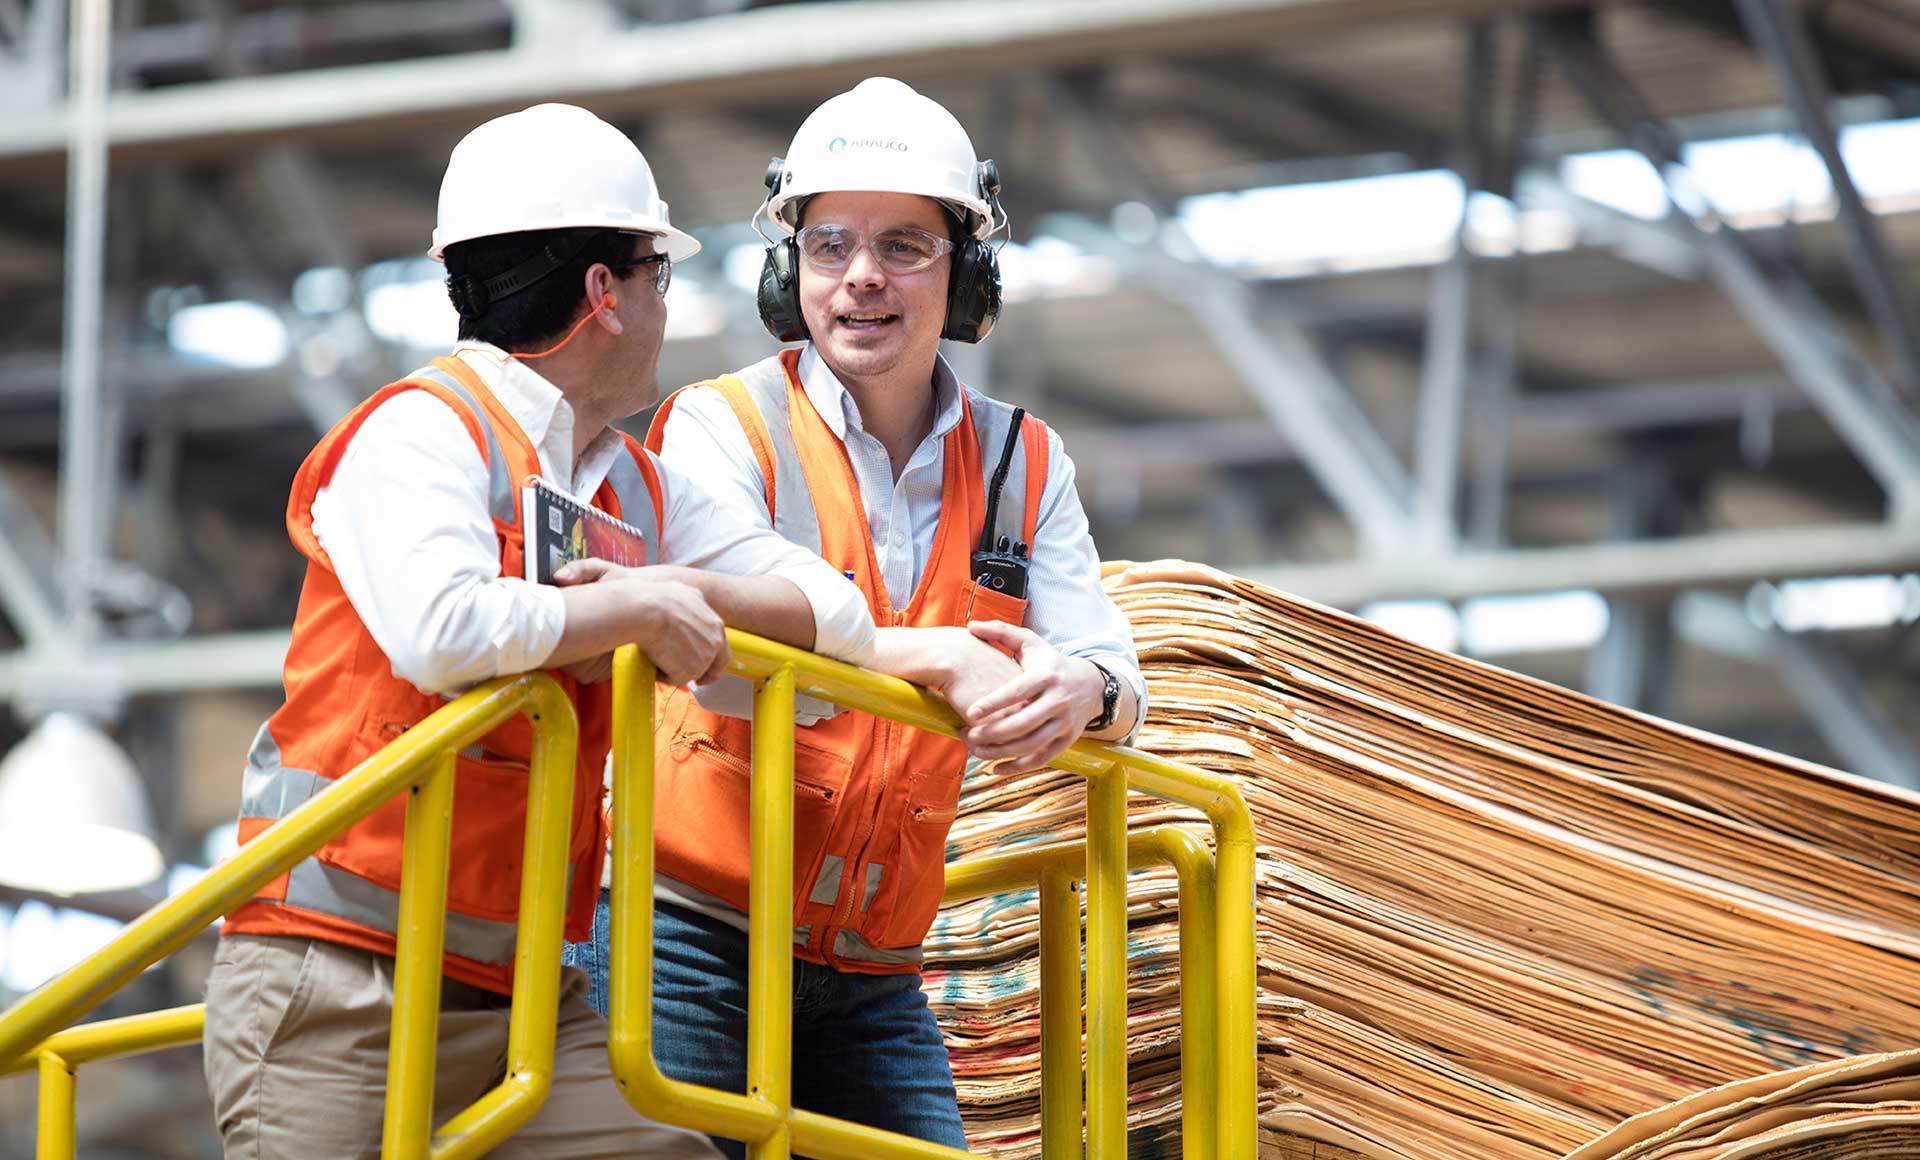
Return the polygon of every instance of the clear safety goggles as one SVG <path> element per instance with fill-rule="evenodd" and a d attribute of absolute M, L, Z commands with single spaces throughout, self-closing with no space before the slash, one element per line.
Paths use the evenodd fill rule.
<path fill-rule="evenodd" d="M 805 227 L 794 236 L 800 253 L 811 267 L 821 272 L 838 272 L 847 268 L 861 247 L 867 248 L 879 265 L 890 274 L 903 275 L 924 270 L 956 248 L 952 240 L 915 227 L 900 227 L 883 230 L 869 238 L 847 227 L 825 223 Z"/>

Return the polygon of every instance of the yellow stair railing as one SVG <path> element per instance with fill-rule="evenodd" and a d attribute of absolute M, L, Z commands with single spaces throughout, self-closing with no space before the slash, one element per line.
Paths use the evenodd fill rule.
<path fill-rule="evenodd" d="M 62 1029 L 348 827 L 399 793 L 410 793 L 383 1155 L 445 1159 L 480 1155 L 533 1117 L 551 1081 L 577 717 L 556 683 L 538 673 L 491 681 L 442 708 L 195 884 L 137 919 L 103 949 L 0 1015 L 0 1073 L 39 1070 L 39 1160 L 70 1160 L 75 1150 L 75 1068 L 87 1061 L 195 1042 L 203 1024 L 199 1006 Z M 1043 1154 L 1050 1159 L 1082 1154 L 1097 1160 L 1126 1156 L 1126 877 L 1130 865 L 1171 864 L 1179 874 L 1184 1155 L 1190 1160 L 1253 1160 L 1255 1153 L 1253 847 L 1250 815 L 1233 781 L 1121 747 L 1080 742 L 1053 764 L 1090 781 L 1087 840 L 971 859 L 948 868 L 948 901 L 1038 884 L 1041 902 Z M 792 1107 L 790 1095 L 793 701 L 796 691 L 951 736 L 959 721 L 941 698 L 915 686 L 729 629 L 733 671 L 754 680 L 748 1087 L 744 1095 L 682 1083 L 665 1077 L 652 1056 L 653 668 L 632 645 L 617 652 L 614 666 L 613 905 L 610 1054 L 613 1075 L 636 1110 L 659 1120 L 747 1141 L 754 1160 L 785 1160 L 796 1150 L 827 1160 L 921 1160 L 965 1153 Z M 434 1132 L 430 1124 L 455 753 L 518 712 L 531 718 L 534 742 L 507 1079 Z M 1165 827 L 1128 834 L 1126 804 L 1129 788 L 1201 809 L 1213 827 L 1213 851 L 1188 832 Z M 1087 882 L 1086 1084 L 1083 1102 L 1078 880 Z"/>

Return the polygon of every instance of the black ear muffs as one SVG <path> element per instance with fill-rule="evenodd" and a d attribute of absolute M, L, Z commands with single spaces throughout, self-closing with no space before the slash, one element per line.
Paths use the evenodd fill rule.
<path fill-rule="evenodd" d="M 992 247 L 976 238 L 969 237 L 953 252 L 948 299 L 942 338 L 963 343 L 976 343 L 984 339 L 993 327 L 1002 306 L 1002 289 L 996 254 Z"/>
<path fill-rule="evenodd" d="M 797 243 L 791 238 L 786 238 L 766 248 L 756 294 L 759 316 L 769 332 L 780 342 L 792 342 L 808 339 L 809 335 L 800 304 Z"/>

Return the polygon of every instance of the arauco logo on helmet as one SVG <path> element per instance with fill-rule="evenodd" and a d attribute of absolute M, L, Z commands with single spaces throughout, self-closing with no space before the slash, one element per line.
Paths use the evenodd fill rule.
<path fill-rule="evenodd" d="M 845 149 L 880 149 L 904 152 L 909 150 L 909 145 L 903 141 L 872 138 L 860 138 L 850 139 L 843 137 L 836 137 L 829 142 L 828 151 L 835 152 Z"/>

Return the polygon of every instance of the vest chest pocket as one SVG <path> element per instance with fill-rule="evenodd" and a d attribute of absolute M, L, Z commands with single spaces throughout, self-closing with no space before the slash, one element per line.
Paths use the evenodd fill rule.
<path fill-rule="evenodd" d="M 970 620 L 993 620 L 1017 626 L 1023 624 L 1028 601 L 981 585 L 977 580 L 969 580 L 967 586 L 967 594 L 958 623 L 964 626 Z M 1002 648 L 1002 652 L 1010 651 Z"/>

